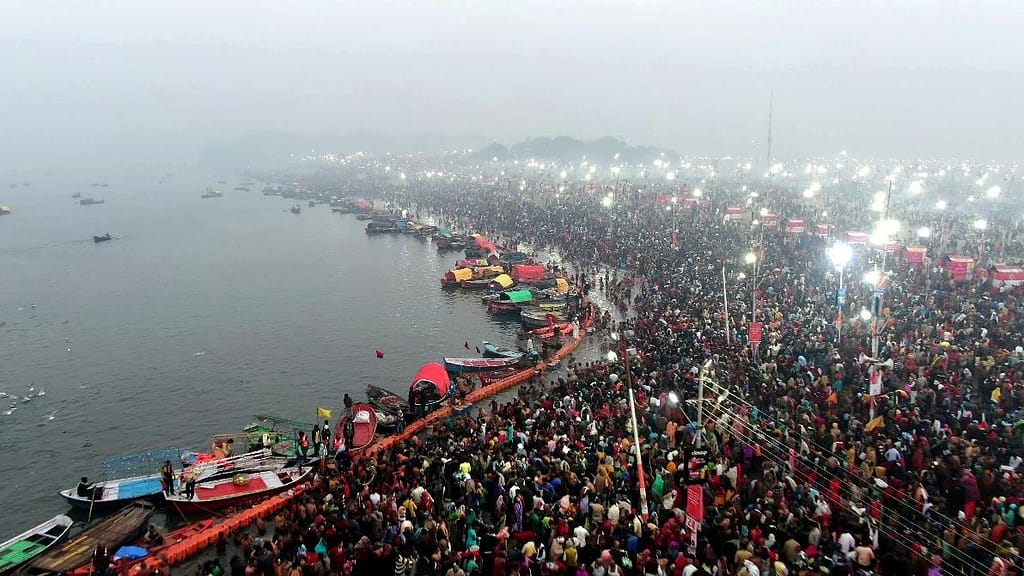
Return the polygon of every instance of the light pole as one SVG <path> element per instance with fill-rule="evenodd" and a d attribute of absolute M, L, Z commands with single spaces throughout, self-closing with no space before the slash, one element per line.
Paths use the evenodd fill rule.
<path fill-rule="evenodd" d="M 626 374 L 626 380 L 631 416 L 631 422 L 634 440 L 637 477 L 640 499 L 641 516 L 646 523 L 649 513 L 646 491 L 646 481 L 643 468 L 642 455 L 639 439 L 638 426 L 635 404 L 629 352 L 626 346 L 625 339 L 620 339 L 619 334 L 614 332 L 610 335 L 614 341 L 619 341 L 619 350 L 623 360 Z M 614 351 L 609 351 L 609 360 L 614 361 Z"/>
<path fill-rule="evenodd" d="M 752 306 L 751 311 L 751 317 L 750 326 L 757 321 L 757 304 L 758 266 L 758 257 L 754 252 L 750 252 L 745 255 L 744 259 L 746 263 L 752 265 L 753 269 L 752 274 L 751 297 Z M 751 349 L 751 353 L 756 356 L 757 342 L 750 342 Z M 748 338 L 749 336 L 749 327 L 748 329 Z"/>
<path fill-rule="evenodd" d="M 709 370 L 713 363 L 713 359 L 708 359 L 701 367 L 698 376 L 698 382 L 697 433 L 695 439 L 695 448 L 700 449 L 703 445 L 703 416 L 704 394 L 706 371 Z"/>
<path fill-rule="evenodd" d="M 850 246 L 844 243 L 837 243 L 830 248 L 828 255 L 839 271 L 839 287 L 837 295 L 837 305 L 839 309 L 837 321 L 837 347 L 841 345 L 843 318 L 843 307 L 845 304 L 846 298 L 844 282 L 844 276 L 845 268 L 851 258 L 852 252 Z"/>
<path fill-rule="evenodd" d="M 723 298 L 723 310 L 725 318 L 725 323 L 726 341 L 727 347 L 731 345 L 730 323 L 727 293 L 726 272 L 725 264 L 723 261 L 722 268 L 722 276 L 723 288 L 722 292 Z"/>

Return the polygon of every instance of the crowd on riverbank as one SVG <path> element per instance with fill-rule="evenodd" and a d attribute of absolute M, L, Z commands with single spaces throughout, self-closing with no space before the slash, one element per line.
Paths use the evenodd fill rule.
<path fill-rule="evenodd" d="M 885 296 L 878 358 L 867 358 L 871 323 L 850 312 L 844 317 L 841 343 L 835 326 L 837 273 L 825 256 L 827 239 L 765 234 L 753 246 L 749 230 L 723 223 L 718 207 L 681 215 L 644 203 L 611 211 L 583 193 L 543 206 L 522 200 L 437 189 L 416 197 L 419 207 L 442 209 L 448 220 L 515 243 L 554 247 L 574 268 L 574 280 L 584 292 L 600 292 L 626 316 L 596 335 L 617 352 L 595 360 L 570 359 L 565 376 L 534 379 L 513 400 L 450 418 L 443 426 L 323 480 L 274 519 L 275 533 L 250 544 L 231 566 L 233 576 L 275 575 L 517 576 L 852 574 L 860 570 L 889 575 L 1020 574 L 1024 526 L 1021 450 L 1024 445 L 1021 327 L 1016 305 L 1022 291 L 992 289 L 981 281 L 953 282 L 944 269 L 891 261 L 895 279 Z M 702 507 L 689 501 L 687 448 L 700 432 L 711 470 L 698 491 Z M 638 482 L 629 396 L 633 388 L 645 481 Z M 867 306 L 872 290 L 855 282 L 847 288 L 847 313 Z M 739 282 L 742 253 L 756 249 L 760 276 Z M 755 352 L 746 339 L 752 321 L 763 323 L 763 339 Z M 696 401 L 702 376 L 705 384 L 702 430 L 698 430 Z M 868 396 L 869 369 L 881 375 L 881 395 Z M 723 306 L 723 269 L 731 292 L 727 322 Z M 610 341 L 612 331 L 626 343 L 621 349 Z M 641 483 L 649 508 L 642 510 Z M 697 527 L 688 517 L 704 514 Z"/>

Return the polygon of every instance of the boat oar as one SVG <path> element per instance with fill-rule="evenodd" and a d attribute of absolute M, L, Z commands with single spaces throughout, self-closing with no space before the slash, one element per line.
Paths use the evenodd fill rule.
<path fill-rule="evenodd" d="M 88 512 L 87 524 L 91 522 L 91 518 L 96 497 L 96 488 L 94 485 L 91 491 L 89 514 Z"/>

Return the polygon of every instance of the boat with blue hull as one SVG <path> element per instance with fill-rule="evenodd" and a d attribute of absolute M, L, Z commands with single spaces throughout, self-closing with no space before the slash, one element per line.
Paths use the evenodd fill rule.
<path fill-rule="evenodd" d="M 73 507 L 100 513 L 117 510 L 134 501 L 145 500 L 163 502 L 164 490 L 162 475 L 158 473 L 142 474 L 92 483 L 82 482 L 78 487 L 60 491 L 60 495 Z M 256 471 L 280 467 L 285 459 L 271 455 L 271 450 L 265 449 L 193 465 L 187 468 L 201 480 L 210 480 L 230 476 L 242 471 Z M 148 469 L 157 470 L 166 459 L 174 463 L 176 472 L 181 472 L 184 463 L 193 453 L 177 449 L 153 451 L 111 460 L 121 463 L 130 462 L 154 462 Z M 123 469 L 107 460 L 104 466 L 110 470 Z M 179 473 L 173 481 L 175 492 L 179 489 Z"/>

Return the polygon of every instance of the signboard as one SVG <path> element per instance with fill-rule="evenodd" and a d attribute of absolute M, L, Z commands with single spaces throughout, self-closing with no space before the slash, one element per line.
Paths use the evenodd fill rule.
<path fill-rule="evenodd" d="M 689 485 L 695 485 L 704 484 L 708 479 L 711 462 L 710 450 L 706 449 L 690 448 L 686 450 L 686 483 Z"/>
<path fill-rule="evenodd" d="M 750 323 L 748 336 L 749 342 L 754 343 L 760 343 L 762 340 L 762 331 L 763 327 L 761 322 L 757 322 Z"/>
<path fill-rule="evenodd" d="M 881 395 L 882 391 L 882 374 L 880 370 L 873 366 L 869 368 L 869 395 L 874 396 Z"/>

